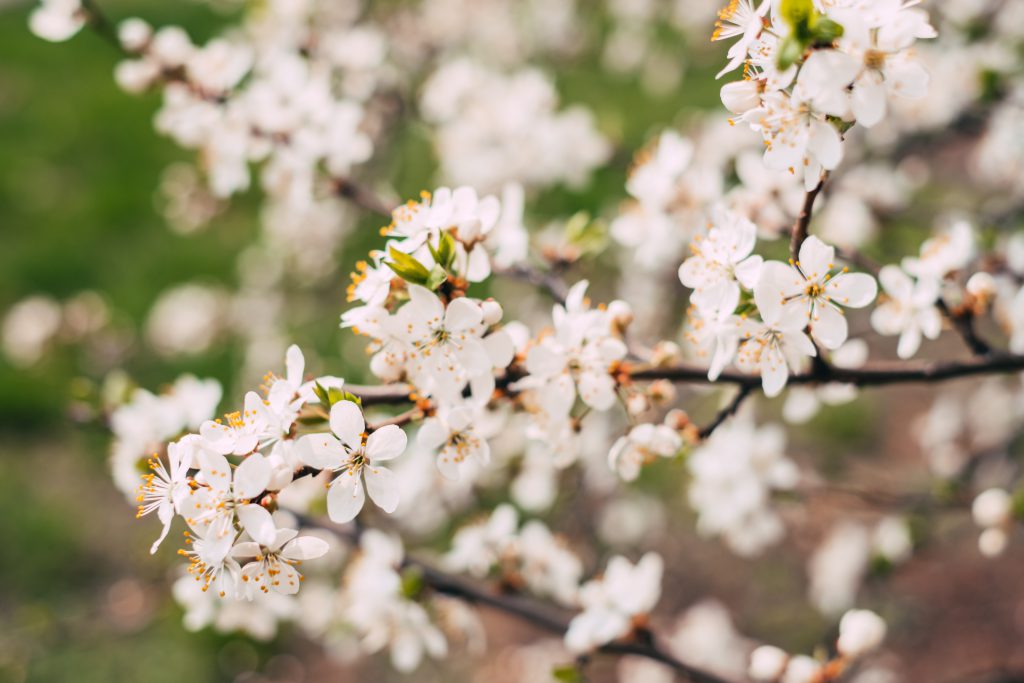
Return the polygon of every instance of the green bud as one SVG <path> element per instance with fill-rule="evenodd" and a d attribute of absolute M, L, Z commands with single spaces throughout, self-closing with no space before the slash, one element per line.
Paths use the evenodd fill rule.
<path fill-rule="evenodd" d="M 793 35 L 786 37 L 780 46 L 777 57 L 777 66 L 780 71 L 784 71 L 797 62 L 802 58 L 805 47 L 803 43 Z"/>
<path fill-rule="evenodd" d="M 813 40 L 815 44 L 829 45 L 844 34 L 844 29 L 842 25 L 828 18 L 822 17 L 813 25 Z"/>
<path fill-rule="evenodd" d="M 391 247 L 389 250 L 390 261 L 384 261 L 389 268 L 405 281 L 416 284 L 425 285 L 428 281 L 430 273 L 423 264 L 410 255 Z"/>
<path fill-rule="evenodd" d="M 442 267 L 438 265 L 435 265 L 430 272 L 427 281 L 424 283 L 427 288 L 432 290 L 436 290 L 447 280 L 448 276 L 447 271 Z"/>
<path fill-rule="evenodd" d="M 554 680 L 563 683 L 582 683 L 583 678 L 576 666 L 570 664 L 556 667 L 552 671 L 552 676 Z"/>

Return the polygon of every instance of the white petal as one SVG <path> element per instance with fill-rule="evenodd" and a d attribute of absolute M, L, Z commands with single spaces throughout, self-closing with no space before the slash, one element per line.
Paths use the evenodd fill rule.
<path fill-rule="evenodd" d="M 830 280 L 826 287 L 827 294 L 834 302 L 846 307 L 859 308 L 866 306 L 874 300 L 877 294 L 877 284 L 872 276 L 862 273 L 843 273 Z"/>
<path fill-rule="evenodd" d="M 779 349 L 773 345 L 769 345 L 762 350 L 760 368 L 763 389 L 766 396 L 770 398 L 778 395 L 787 384 L 789 371 L 784 357 Z"/>
<path fill-rule="evenodd" d="M 342 400 L 332 406 L 330 413 L 330 426 L 333 433 L 350 449 L 358 449 L 362 444 L 362 434 L 365 430 L 365 422 L 362 412 L 358 406 L 352 401 Z"/>
<path fill-rule="evenodd" d="M 389 514 L 397 509 L 400 495 L 396 478 L 392 471 L 384 467 L 368 465 L 365 469 L 366 488 L 370 498 L 376 505 Z"/>
<path fill-rule="evenodd" d="M 330 519 L 338 524 L 348 522 L 355 518 L 364 505 L 365 495 L 363 484 L 358 476 L 349 472 L 343 472 L 332 482 L 327 495 L 328 514 Z"/>
<path fill-rule="evenodd" d="M 482 321 L 482 311 L 479 305 L 468 298 L 463 297 L 454 300 L 450 303 L 445 314 L 444 327 L 448 330 L 464 330 L 479 325 Z"/>
<path fill-rule="evenodd" d="M 818 237 L 811 235 L 805 239 L 799 250 L 799 265 L 800 269 L 808 279 L 818 279 L 824 277 L 834 265 L 835 249 L 823 243 Z"/>
<path fill-rule="evenodd" d="M 425 419 L 417 434 L 417 444 L 424 449 L 435 450 L 445 443 L 448 437 L 448 431 L 439 418 L 433 417 Z"/>
<path fill-rule="evenodd" d="M 407 435 L 398 425 L 387 425 L 373 432 L 367 439 L 366 456 L 372 462 L 386 461 L 395 458 L 403 453 L 407 445 Z"/>
<path fill-rule="evenodd" d="M 817 305 L 815 309 L 814 317 L 811 322 L 811 330 L 812 336 L 828 349 L 833 350 L 838 348 L 846 341 L 848 334 L 848 325 L 845 315 L 836 307 L 829 305 Z"/>
<path fill-rule="evenodd" d="M 289 541 L 282 550 L 281 556 L 287 559 L 295 561 L 304 561 L 318 558 L 326 554 L 329 549 L 329 544 L 323 540 L 319 538 L 311 536 L 303 536 Z"/>
<path fill-rule="evenodd" d="M 223 454 L 202 450 L 199 456 L 201 471 L 206 482 L 214 491 L 225 492 L 230 489 L 232 475 L 230 466 Z"/>
<path fill-rule="evenodd" d="M 252 504 L 239 506 L 235 511 L 242 526 L 252 539 L 264 547 L 273 547 L 277 530 L 270 512 L 259 505 Z"/>
<path fill-rule="evenodd" d="M 261 453 L 254 453 L 245 458 L 235 471 L 233 488 L 236 499 L 250 499 L 258 495 L 265 490 L 270 481 L 273 469 Z"/>
<path fill-rule="evenodd" d="M 296 443 L 296 455 L 303 463 L 316 469 L 335 469 L 341 466 L 346 458 L 346 453 L 340 441 L 331 434 L 323 433 L 307 435 L 299 438 Z"/>

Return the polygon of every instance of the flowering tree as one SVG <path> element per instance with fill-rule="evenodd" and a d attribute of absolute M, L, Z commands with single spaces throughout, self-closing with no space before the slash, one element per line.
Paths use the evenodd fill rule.
<path fill-rule="evenodd" d="M 531 654 L 554 680 L 583 680 L 603 655 L 622 658 L 622 681 L 878 681 L 899 667 L 881 655 L 888 623 L 857 601 L 871 560 L 890 566 L 909 561 L 916 545 L 910 518 L 928 523 L 939 510 L 969 510 L 980 529 L 979 552 L 995 557 L 1008 546 L 1021 505 L 1012 468 L 993 468 L 1019 431 L 1024 363 L 1024 235 L 1009 232 L 1024 195 L 1020 66 L 983 50 L 986 45 L 1024 45 L 1018 3 L 949 3 L 930 13 L 911 0 L 733 0 L 718 12 L 712 40 L 730 41 L 720 98 L 728 111 L 682 131 L 667 128 L 639 153 L 624 186 L 631 200 L 612 211 L 606 237 L 598 220 L 580 212 L 542 233 L 526 229 L 526 201 L 552 185 L 585 185 L 616 151 L 582 106 L 562 107 L 550 78 L 526 64 L 545 55 L 569 59 L 576 45 L 573 4 L 429 3 L 370 12 L 350 3 L 271 1 L 245 12 L 241 24 L 200 46 L 175 25 L 155 29 L 140 18 L 112 24 L 93 0 L 43 0 L 29 21 L 38 36 L 60 42 L 89 26 L 122 54 L 114 78 L 126 92 L 162 91 L 156 130 L 196 153 L 198 169 L 179 170 L 188 189 L 174 211 L 187 232 L 213 219 L 231 197 L 257 185 L 266 225 L 242 270 L 325 277 L 352 208 L 386 222 L 369 253 L 356 256 L 340 327 L 365 341 L 371 385 L 307 371 L 304 352 L 288 345 L 283 364 L 218 419 L 219 384 L 185 375 L 160 395 L 137 389 L 110 413 L 113 476 L 120 490 L 161 523 L 154 553 L 176 524 L 186 528 L 181 578 L 173 586 L 188 625 L 265 634 L 286 619 L 342 657 L 385 650 L 402 673 L 481 645 L 481 610 L 503 611 L 563 640 Z M 815 652 L 793 652 L 741 637 L 718 607 L 695 607 L 673 632 L 657 609 L 681 552 L 653 529 L 685 499 L 699 532 L 749 562 L 782 541 L 798 510 L 834 494 L 868 505 L 870 522 L 838 520 L 811 556 L 809 598 L 829 623 Z M 939 393 L 917 434 L 936 485 L 866 488 L 823 476 L 787 455 L 787 424 L 802 425 L 824 406 L 848 405 L 863 388 L 942 383 L 967 377 L 977 411 L 965 410 L 958 394 Z M 995 197 L 972 215 L 942 221 L 912 254 L 884 265 L 871 258 L 878 235 L 930 180 L 917 150 L 938 146 L 966 129 L 977 195 Z M 386 171 L 375 164 L 400 119 L 412 116 L 431 131 L 442 175 L 452 183 L 398 205 L 390 199 Z M 182 287 L 153 307 L 153 336 L 172 352 L 215 342 L 225 305 L 219 293 Z M 264 362 L 267 344 L 287 334 L 261 306 L 289 307 L 283 276 L 245 280 L 247 363 Z M 544 517 L 571 490 L 576 514 L 601 519 L 604 532 L 550 528 Z M 612 46 L 657 17 L 615 2 Z M 968 61 L 994 84 L 986 91 L 963 91 L 949 85 Z M 433 14 L 482 12 L 476 31 L 460 32 Z M 518 280 L 549 299 L 501 295 L 500 280 Z M 685 479 L 672 493 L 639 486 L 667 472 Z M 680 33 L 696 31 L 703 3 L 686 4 L 693 14 L 675 22 Z M 898 337 L 894 360 L 875 359 L 890 352 L 882 337 Z M 939 357 L 914 360 L 933 344 Z M 596 303 L 617 286 L 620 299 Z M 958 335 L 964 350 L 941 341 Z"/>

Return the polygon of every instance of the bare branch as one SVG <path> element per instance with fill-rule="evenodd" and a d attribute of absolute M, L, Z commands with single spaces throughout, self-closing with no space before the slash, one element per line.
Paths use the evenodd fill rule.
<path fill-rule="evenodd" d="M 792 229 L 790 248 L 791 259 L 795 262 L 799 260 L 799 252 L 801 246 L 808 236 L 809 225 L 811 218 L 815 201 L 817 197 L 823 188 L 828 176 L 828 171 L 822 177 L 816 187 L 806 193 L 801 211 L 796 220 Z"/>
<path fill-rule="evenodd" d="M 396 205 L 383 199 L 371 190 L 354 182 L 351 178 L 345 177 L 333 178 L 333 187 L 336 195 L 349 200 L 357 206 L 365 210 L 389 219 Z"/>
<path fill-rule="evenodd" d="M 743 402 L 755 388 L 751 385 L 741 385 L 738 391 L 732 400 L 718 412 L 709 424 L 699 430 L 699 436 L 702 440 L 708 437 L 722 424 L 730 417 L 735 414 Z"/>

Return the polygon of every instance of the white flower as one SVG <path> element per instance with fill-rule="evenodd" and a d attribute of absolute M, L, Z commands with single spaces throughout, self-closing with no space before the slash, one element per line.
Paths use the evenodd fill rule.
<path fill-rule="evenodd" d="M 839 625 L 839 637 L 837 643 L 837 649 L 842 655 L 852 658 L 859 657 L 876 648 L 881 644 L 885 637 L 887 628 L 885 622 L 876 614 L 868 610 L 850 610 L 843 615 Z"/>
<path fill-rule="evenodd" d="M 449 403 L 458 402 L 467 383 L 473 382 L 473 394 L 478 400 L 488 401 L 493 387 L 493 369 L 505 367 L 511 362 L 514 352 L 510 336 L 500 331 L 483 337 L 486 329 L 480 304 L 467 298 L 457 298 L 445 306 L 433 292 L 417 285 L 409 285 L 410 300 L 386 323 L 392 334 L 403 341 L 410 349 L 411 358 L 408 368 L 413 382 L 423 396 L 435 396 Z"/>
<path fill-rule="evenodd" d="M 765 27 L 764 19 L 771 5 L 770 0 L 761 0 L 760 5 L 755 7 L 755 0 L 730 0 L 729 4 L 719 12 L 715 30 L 712 36 L 712 41 L 723 40 L 739 36 L 739 40 L 731 46 L 728 52 L 729 62 L 716 76 L 717 79 L 740 66 L 746 58 L 749 49 Z"/>
<path fill-rule="evenodd" d="M 758 280 L 763 259 L 757 255 L 751 255 L 756 241 L 756 226 L 744 217 L 719 205 L 713 211 L 712 226 L 705 239 L 695 237 L 690 246 L 693 255 L 680 266 L 678 273 L 681 283 L 695 291 L 691 299 L 701 310 L 719 310 L 724 302 L 738 300 L 740 285 L 751 290 Z"/>
<path fill-rule="evenodd" d="M 293 565 L 303 561 L 319 558 L 327 553 L 329 546 L 324 540 L 311 536 L 298 537 L 298 532 L 292 529 L 278 529 L 268 511 L 263 506 L 250 504 L 238 507 L 236 513 L 243 528 L 253 540 L 236 544 L 231 552 L 235 558 L 255 557 L 255 560 L 242 566 L 241 577 L 249 590 L 258 590 L 265 593 L 272 590 L 281 594 L 290 595 L 297 593 L 302 577 Z"/>
<path fill-rule="evenodd" d="M 806 326 L 806 316 L 801 309 L 780 307 L 774 298 L 765 301 L 766 289 L 759 288 L 755 290 L 755 299 L 762 314 L 762 321 L 746 321 L 743 327 L 744 336 L 736 355 L 736 364 L 747 372 L 758 372 L 762 378 L 762 385 L 766 396 L 773 397 L 781 393 L 787 384 L 790 371 L 798 370 L 806 358 L 817 356 L 817 351 L 812 341 L 803 331 Z"/>
<path fill-rule="evenodd" d="M 395 458 L 405 451 L 408 436 L 397 425 L 386 425 L 365 437 L 366 424 L 361 411 L 355 403 L 344 400 L 333 405 L 330 412 L 330 427 L 333 434 L 314 434 L 301 437 L 297 444 L 299 457 L 306 464 L 316 469 L 339 472 L 331 483 L 327 496 L 328 513 L 331 520 L 340 523 L 352 521 L 362 508 L 367 492 L 372 501 L 389 514 L 396 509 L 399 501 L 397 485 L 392 471 L 379 464 Z"/>
<path fill-rule="evenodd" d="M 1007 524 L 1012 517 L 1013 500 L 1009 493 L 1002 489 L 990 488 L 979 494 L 972 503 L 972 515 L 976 524 L 984 528 L 997 527 Z"/>
<path fill-rule="evenodd" d="M 826 245 L 814 236 L 810 236 L 801 245 L 798 259 L 793 266 L 778 262 L 768 262 L 764 264 L 761 277 L 755 289 L 756 300 L 762 316 L 779 317 L 799 314 L 805 325 L 810 323 L 812 336 L 828 349 L 836 349 L 847 339 L 848 327 L 843 308 L 860 308 L 868 305 L 877 295 L 877 284 L 869 274 L 851 273 L 846 268 L 834 273 L 835 248 Z"/>
<path fill-rule="evenodd" d="M 418 443 L 423 447 L 437 452 L 437 468 L 446 478 L 456 480 L 460 478 L 460 473 L 463 463 L 470 461 L 485 467 L 490 461 L 490 449 L 487 441 L 479 433 L 479 415 L 469 406 L 459 406 L 445 410 L 439 410 L 435 416 L 425 419 L 417 435 Z"/>
<path fill-rule="evenodd" d="M 267 445 L 282 435 L 279 425 L 273 425 L 272 416 L 265 403 L 256 392 L 248 392 L 245 397 L 243 411 L 226 414 L 227 424 L 212 420 L 204 422 L 200 427 L 200 434 L 204 442 L 204 446 L 213 452 L 225 455 L 244 455 L 252 452 L 263 445 Z"/>
<path fill-rule="evenodd" d="M 636 565 L 620 555 L 611 558 L 602 577 L 588 582 L 581 587 L 579 599 L 584 611 L 572 619 L 565 637 L 566 648 L 575 653 L 585 653 L 630 633 L 633 627 L 633 618 L 645 615 L 654 607 L 660 597 L 663 568 L 662 558 L 655 553 L 646 553 Z"/>
<path fill-rule="evenodd" d="M 698 446 L 686 461 L 693 478 L 688 493 L 689 503 L 698 512 L 697 531 L 704 536 L 722 536 L 735 553 L 745 556 L 755 555 L 781 538 L 784 532 L 781 520 L 771 507 L 771 491 L 792 489 L 798 481 L 799 472 L 794 463 L 785 456 L 785 431 L 778 425 L 756 426 L 747 412 L 719 426 L 705 442 Z"/>
<path fill-rule="evenodd" d="M 936 35 L 922 10 L 912 9 L 884 18 L 881 24 L 868 21 L 861 11 L 838 11 L 835 18 L 842 24 L 844 31 L 837 48 L 850 57 L 856 70 L 855 80 L 836 74 L 836 78 L 844 87 L 852 82 L 850 106 L 856 122 L 869 128 L 883 119 L 887 108 L 887 95 L 892 94 L 915 99 L 924 97 L 927 93 L 929 74 L 907 49 L 916 38 L 930 38 Z M 898 3 L 887 3 L 893 7 L 898 7 Z"/>
<path fill-rule="evenodd" d="M 748 673 L 751 678 L 768 683 L 773 683 L 781 677 L 786 668 L 790 656 L 780 648 L 769 645 L 763 645 L 758 647 L 751 653 Z"/>
<path fill-rule="evenodd" d="M 965 220 L 959 220 L 935 236 L 927 240 L 921 245 L 919 257 L 905 257 L 900 264 L 906 272 L 920 280 L 930 279 L 940 281 L 948 274 L 964 268 L 974 257 L 976 252 L 975 233 L 973 226 Z"/>
<path fill-rule="evenodd" d="M 778 170 L 787 170 L 791 173 L 803 177 L 805 190 L 810 191 L 820 183 L 822 170 L 831 170 L 837 167 L 843 156 L 842 140 L 838 131 L 822 114 L 813 112 L 803 103 L 781 91 L 767 93 L 762 99 L 761 106 L 746 112 L 742 117 L 753 129 L 761 133 L 766 143 L 764 161 L 768 167 Z"/>
<path fill-rule="evenodd" d="M 555 306 L 553 313 L 556 334 L 544 338 L 527 353 L 526 366 L 530 376 L 522 381 L 524 386 L 545 385 L 559 392 L 570 408 L 576 392 L 587 405 L 597 410 L 608 410 L 616 400 L 616 383 L 610 372 L 613 364 L 621 360 L 626 354 L 626 345 L 612 334 L 612 321 L 606 311 L 590 308 L 584 297 L 588 282 L 582 281 L 572 287 L 563 306 Z M 560 382 L 567 375 L 575 379 L 575 384 Z"/>
<path fill-rule="evenodd" d="M 682 439 L 678 432 L 667 425 L 643 424 L 633 427 L 627 435 L 619 438 L 611 448 L 608 458 L 610 467 L 618 473 L 620 477 L 628 481 L 636 479 L 642 467 L 659 457 L 669 458 L 674 456 L 682 446 Z"/>
<path fill-rule="evenodd" d="M 85 25 L 86 15 L 79 0 L 42 0 L 41 4 L 32 12 L 29 18 L 29 26 L 32 32 L 39 37 L 52 42 L 60 42 L 70 39 Z"/>
<path fill-rule="evenodd" d="M 941 334 L 942 322 L 941 314 L 935 305 L 940 296 L 940 284 L 934 279 L 912 280 L 899 266 L 887 265 L 879 271 L 879 280 L 887 297 L 872 311 L 871 325 L 880 335 L 900 335 L 897 350 L 898 357 L 905 359 L 912 357 L 920 347 L 922 336 L 934 340 Z"/>
<path fill-rule="evenodd" d="M 180 504 L 190 491 L 187 480 L 188 469 L 193 466 L 193 451 L 194 443 L 186 440 L 190 437 L 186 437 L 179 442 L 170 443 L 167 448 L 168 464 L 167 468 L 156 456 L 149 461 L 152 473 L 143 476 L 144 483 L 139 487 L 137 517 L 141 517 L 155 511 L 163 527 L 160 535 L 150 548 L 151 554 L 155 553 L 168 533 L 175 514 L 180 508 Z"/>
<path fill-rule="evenodd" d="M 461 527 L 454 535 L 451 549 L 445 556 L 445 565 L 454 571 L 466 571 L 478 577 L 484 577 L 509 549 L 515 538 L 518 525 L 518 514 L 512 505 L 502 504 L 495 508 L 486 521 Z"/>

